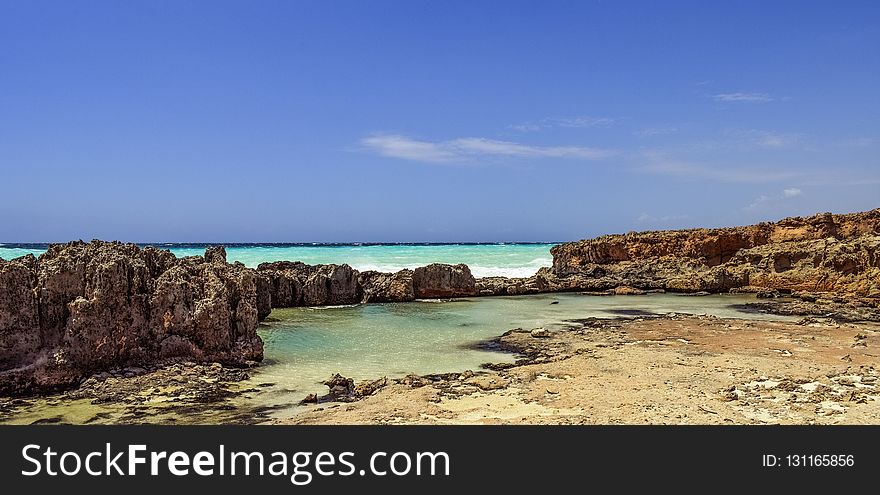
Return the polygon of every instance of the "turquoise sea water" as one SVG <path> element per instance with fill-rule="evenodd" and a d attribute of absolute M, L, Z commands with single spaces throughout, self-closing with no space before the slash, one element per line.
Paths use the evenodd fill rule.
<path fill-rule="evenodd" d="M 308 264 L 333 263 L 347 263 L 357 270 L 375 270 L 389 272 L 426 265 L 432 263 L 466 263 L 476 277 L 494 276 L 525 277 L 532 276 L 539 268 L 553 264 L 549 250 L 554 244 L 499 243 L 495 244 L 342 244 L 338 245 L 316 244 L 279 245 L 273 244 L 227 245 L 227 258 L 230 262 L 239 261 L 250 267 L 256 267 L 259 263 L 284 260 L 291 261 L 301 261 Z M 38 255 L 45 251 L 46 246 L 37 244 L 0 244 L 0 258 L 9 259 L 28 254 Z M 204 254 L 204 245 L 173 244 L 155 244 L 159 248 L 167 249 L 179 257 Z"/>

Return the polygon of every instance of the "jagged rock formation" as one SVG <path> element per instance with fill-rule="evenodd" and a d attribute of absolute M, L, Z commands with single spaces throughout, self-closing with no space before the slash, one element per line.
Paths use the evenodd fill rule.
<path fill-rule="evenodd" d="M 477 294 L 474 278 L 467 265 L 462 264 L 452 265 L 435 263 L 424 267 L 415 268 L 412 275 L 414 295 L 418 298 L 440 298 L 473 296 Z"/>
<path fill-rule="evenodd" d="M 375 271 L 369 271 L 361 272 L 358 279 L 362 293 L 361 302 L 367 303 L 372 302 L 403 302 L 415 300 L 415 295 L 413 287 L 413 271 L 404 269 L 394 273 L 386 273 Z"/>
<path fill-rule="evenodd" d="M 551 249 L 554 260 L 552 269 L 541 271 L 535 276 L 544 280 L 551 290 L 605 290 L 621 286 L 687 292 L 705 291 L 718 292 L 744 288 L 755 291 L 766 289 L 789 291 L 827 291 L 866 297 L 880 296 L 880 209 L 865 212 L 841 215 L 825 213 L 808 217 L 788 218 L 776 223 L 764 223 L 743 227 L 631 233 L 562 244 Z"/>
<path fill-rule="evenodd" d="M 313 267 L 304 282 L 302 288 L 303 304 L 307 306 L 352 304 L 360 301 L 360 293 L 358 283 L 358 272 L 346 264 L 340 265 L 320 265 Z"/>
<path fill-rule="evenodd" d="M 209 249 L 204 258 L 196 256 L 178 259 L 168 251 L 122 243 L 94 241 L 90 243 L 78 242 L 52 246 L 38 258 L 29 255 L 10 261 L 0 261 L 0 394 L 16 394 L 64 388 L 95 372 L 116 368 L 182 359 L 193 361 L 212 361 L 238 365 L 262 359 L 262 342 L 256 333 L 260 311 L 258 301 L 269 296 L 259 293 L 258 273 L 239 264 L 226 264 L 224 249 Z"/>
<path fill-rule="evenodd" d="M 385 273 L 374 271 L 359 272 L 345 264 L 307 265 L 300 262 L 281 261 L 260 264 L 257 269 L 258 273 L 265 278 L 270 289 L 272 307 L 314 306 L 352 304 L 370 302 L 400 302 L 411 301 L 417 298 L 442 298 L 477 296 L 475 280 L 467 266 L 462 264 L 456 265 L 434 264 L 412 270 L 402 270 L 395 273 Z"/>
<path fill-rule="evenodd" d="M 269 280 L 272 307 L 287 307 L 354 304 L 360 302 L 361 293 L 358 278 L 358 272 L 346 264 L 307 265 L 301 262 L 280 261 L 260 264 L 257 269 L 258 273 Z"/>
<path fill-rule="evenodd" d="M 496 276 L 497 277 L 486 277 L 476 279 L 475 284 L 477 295 L 484 296 L 516 295 L 533 294 L 548 291 L 548 286 L 545 281 L 545 279 L 534 276 L 526 278 L 512 278 Z"/>

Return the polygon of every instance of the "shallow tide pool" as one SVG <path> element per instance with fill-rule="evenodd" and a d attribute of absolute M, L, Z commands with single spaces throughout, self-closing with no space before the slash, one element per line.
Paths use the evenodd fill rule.
<path fill-rule="evenodd" d="M 510 354 L 478 349 L 474 344 L 498 336 L 511 328 L 564 327 L 567 320 L 589 317 L 613 317 L 639 311 L 661 314 L 672 312 L 752 319 L 791 319 L 784 317 L 744 312 L 732 306 L 755 300 L 753 295 L 688 296 L 669 294 L 656 294 L 641 296 L 590 296 L 569 293 L 524 296 L 479 298 L 448 301 L 426 301 L 334 307 L 276 309 L 258 330 L 265 343 L 265 363 L 252 371 L 250 379 L 237 385 L 248 392 L 231 400 L 225 410 L 210 411 L 186 417 L 174 417 L 175 422 L 219 422 L 235 417 L 250 409 L 263 409 L 271 417 L 290 417 L 299 410 L 297 403 L 310 393 L 326 394 L 327 388 L 321 383 L 335 373 L 360 380 L 403 376 L 409 373 L 424 374 L 476 370 L 487 362 L 512 362 L 515 357 Z M 8 418 L 7 422 L 30 422 L 50 416 L 65 422 L 82 422 L 103 412 L 100 422 L 113 422 L 119 415 L 112 404 L 100 404 L 47 398 L 36 401 L 27 410 Z M 152 415 L 141 418 L 145 422 L 166 422 L 174 413 L 164 413 L 160 402 Z"/>
<path fill-rule="evenodd" d="M 448 301 L 424 301 L 322 308 L 294 308 L 274 310 L 269 321 L 261 326 L 260 334 L 265 343 L 266 364 L 253 374 L 252 382 L 259 384 L 273 383 L 256 401 L 267 403 L 297 402 L 310 393 L 326 394 L 327 388 L 321 383 L 335 372 L 358 380 L 404 376 L 409 373 L 422 374 L 475 370 L 487 362 L 513 362 L 512 354 L 475 349 L 474 344 L 500 335 L 513 328 L 563 327 L 567 320 L 589 317 L 614 317 L 634 310 L 660 314 L 674 312 L 741 318 L 786 319 L 769 315 L 746 313 L 731 306 L 755 300 L 753 295 L 688 296 L 668 294 L 655 294 L 643 296 L 589 296 L 567 293 L 523 296 L 478 298 Z M 272 415 L 287 416 L 296 411 L 281 409 Z"/>

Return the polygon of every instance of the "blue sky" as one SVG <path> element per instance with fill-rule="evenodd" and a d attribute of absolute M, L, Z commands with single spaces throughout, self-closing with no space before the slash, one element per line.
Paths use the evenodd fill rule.
<path fill-rule="evenodd" d="M 277 242 L 566 240 L 634 230 L 743 224 L 823 211 L 847 212 L 880 207 L 880 4 L 873 2 L 609 2 L 246 1 L 0 2 L 0 243 L 98 238 L 137 241 L 273 241 Z"/>

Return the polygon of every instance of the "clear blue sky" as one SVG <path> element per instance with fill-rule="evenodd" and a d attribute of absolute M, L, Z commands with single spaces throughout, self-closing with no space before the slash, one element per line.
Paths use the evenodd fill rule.
<path fill-rule="evenodd" d="M 89 1 L 1 1 L 0 11 L 0 243 L 100 238 L 134 241 L 436 241 L 565 240 L 631 230 L 743 224 L 818 211 L 846 212 L 880 207 L 880 2 L 690 2 L 300 1 Z"/>

